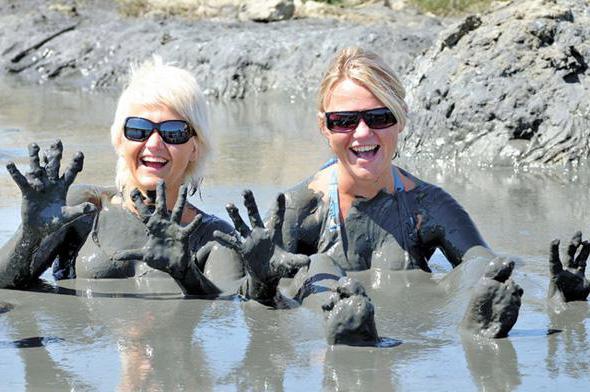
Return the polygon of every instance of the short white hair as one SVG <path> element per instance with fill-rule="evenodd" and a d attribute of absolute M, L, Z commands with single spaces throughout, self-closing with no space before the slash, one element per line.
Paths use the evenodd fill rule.
<path fill-rule="evenodd" d="M 206 101 L 202 92 L 194 76 L 186 70 L 164 63 L 160 56 L 154 56 L 139 66 L 131 66 L 129 79 L 119 99 L 111 130 L 111 141 L 114 147 L 120 144 L 123 133 L 123 126 L 132 106 L 136 105 L 148 107 L 164 106 L 178 113 L 184 120 L 188 122 L 195 132 L 192 142 L 196 144 L 198 151 L 198 158 L 194 161 L 190 162 L 185 172 L 184 183 L 189 186 L 189 190 L 191 194 L 195 192 L 202 181 L 202 175 L 206 161 L 211 151 L 211 145 L 209 137 L 209 125 Z M 116 186 L 120 192 L 128 180 L 129 170 L 123 156 L 118 157 L 116 172 Z"/>

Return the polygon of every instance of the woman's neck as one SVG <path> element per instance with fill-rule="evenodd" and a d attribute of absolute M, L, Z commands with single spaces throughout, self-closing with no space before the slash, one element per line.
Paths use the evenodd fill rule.
<path fill-rule="evenodd" d="M 359 196 L 365 198 L 370 199 L 374 197 L 382 190 L 392 193 L 394 192 L 394 178 L 391 170 L 388 170 L 377 178 L 371 179 L 361 179 L 353 177 L 343 166 L 338 164 L 336 169 L 338 176 L 338 189 L 339 193 L 346 196 L 355 197 Z"/>
<path fill-rule="evenodd" d="M 375 179 L 365 180 L 352 177 L 347 170 L 338 164 L 336 168 L 338 176 L 338 195 L 341 219 L 345 219 L 348 215 L 350 209 L 355 198 L 359 196 L 368 199 L 372 199 L 382 190 L 392 193 L 394 192 L 394 178 L 390 169 L 380 177 Z"/>

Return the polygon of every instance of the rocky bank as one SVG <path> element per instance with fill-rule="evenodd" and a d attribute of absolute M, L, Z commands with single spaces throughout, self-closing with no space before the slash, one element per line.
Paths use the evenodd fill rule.
<path fill-rule="evenodd" d="M 352 45 L 361 45 L 381 53 L 396 70 L 402 73 L 419 53 L 430 47 L 442 25 L 437 19 L 423 15 L 411 9 L 400 11 L 379 3 L 353 12 L 354 20 L 339 15 L 327 18 L 304 18 L 268 23 L 258 23 L 243 17 L 244 13 L 231 12 L 234 8 L 219 8 L 215 18 L 172 17 L 154 9 L 141 18 L 123 16 L 118 10 L 118 2 L 86 0 L 78 5 L 56 7 L 54 3 L 37 0 L 9 1 L 0 2 L 0 59 L 2 71 L 17 76 L 28 83 L 48 82 L 91 89 L 119 86 L 126 74 L 130 63 L 139 62 L 155 53 L 192 71 L 209 95 L 224 98 L 244 98 L 252 94 L 276 90 L 303 92 L 315 90 L 329 60 L 338 49 Z M 190 12 L 205 14 L 213 11 L 208 8 L 199 8 Z"/>
<path fill-rule="evenodd" d="M 469 16 L 459 23 L 443 31 L 431 49 L 418 59 L 406 73 L 409 104 L 414 112 L 400 150 L 409 155 L 428 155 L 434 158 L 459 158 L 483 164 L 547 164 L 577 161 L 588 157 L 590 150 L 590 87 L 588 83 L 590 55 L 590 6 L 587 0 L 524 0 L 503 4 L 486 14 Z"/>

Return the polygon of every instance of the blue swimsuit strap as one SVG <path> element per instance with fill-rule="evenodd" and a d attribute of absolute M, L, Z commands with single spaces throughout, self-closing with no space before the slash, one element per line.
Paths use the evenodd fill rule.
<path fill-rule="evenodd" d="M 333 167 L 331 178 L 329 185 L 329 222 L 328 227 L 330 231 L 336 231 L 340 227 L 339 212 L 338 183 L 338 177 L 336 167 Z M 394 178 L 394 186 L 395 192 L 404 192 L 405 188 L 397 169 L 394 167 L 392 170 L 392 174 Z M 334 158 L 326 162 L 322 167 L 322 169 L 333 165 L 337 162 Z"/>

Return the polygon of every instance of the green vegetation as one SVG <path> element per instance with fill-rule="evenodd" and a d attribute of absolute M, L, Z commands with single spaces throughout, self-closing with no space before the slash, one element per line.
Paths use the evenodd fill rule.
<path fill-rule="evenodd" d="M 424 11 L 439 15 L 450 15 L 471 12 L 478 12 L 483 11 L 489 8 L 493 0 L 409 0 L 409 2 Z"/>

